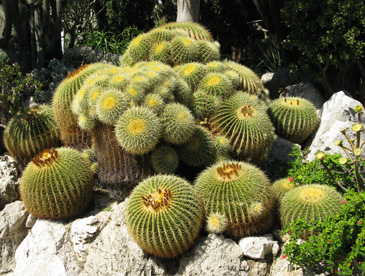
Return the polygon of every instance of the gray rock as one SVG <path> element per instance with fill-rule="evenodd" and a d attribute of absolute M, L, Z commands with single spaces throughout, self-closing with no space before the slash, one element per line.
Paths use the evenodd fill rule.
<path fill-rule="evenodd" d="M 235 276 L 240 276 L 249 275 L 247 263 L 241 264 L 241 259 L 243 255 L 241 248 L 237 244 L 236 242 L 221 235 L 209 234 L 208 237 L 200 240 L 195 247 L 182 257 L 177 275 L 182 276 L 203 275 L 220 276 L 218 275 Z"/>
<path fill-rule="evenodd" d="M 24 276 L 22 275 L 33 276 L 44 275 L 45 271 L 49 275 L 62 276 L 73 275 L 66 270 L 66 258 L 60 253 L 60 249 L 63 247 L 67 237 L 67 231 L 64 223 L 39 219 L 38 219 L 27 236 L 18 248 L 15 255 L 16 265 L 14 272 L 14 276 Z"/>
<path fill-rule="evenodd" d="M 13 158 L 7 154 L 0 155 L 0 211 L 5 207 L 5 205 L 19 199 L 19 195 L 18 191 L 19 187 L 19 183 L 18 178 L 19 180 L 20 173 L 17 167 L 17 165 Z"/>
<path fill-rule="evenodd" d="M 318 151 L 322 151 L 325 153 L 338 153 L 345 154 L 341 148 L 334 145 L 334 142 L 339 139 L 344 140 L 344 145 L 348 145 L 346 139 L 339 131 L 343 129 L 348 129 L 347 133 L 349 134 L 350 138 L 354 137 L 353 131 L 351 129 L 352 124 L 357 122 L 357 114 L 354 110 L 354 106 L 361 104 L 361 103 L 348 96 L 342 91 L 336 93 L 325 103 L 320 111 L 321 121 L 316 133 L 314 133 L 308 145 L 310 150 L 307 159 L 309 161 L 315 160 L 315 155 Z M 365 114 L 362 112 L 361 118 L 362 122 L 365 122 Z"/>
<path fill-rule="evenodd" d="M 28 212 L 26 211 L 22 202 L 20 201 L 16 201 L 6 205 L 4 209 L 0 213 L 0 247 L 1 251 L 0 260 L 0 274 L 12 271 L 15 266 L 14 258 L 16 250 L 26 236 L 28 231 L 25 225 L 26 220 L 28 216 Z"/>
<path fill-rule="evenodd" d="M 273 240 L 273 236 L 270 234 L 258 237 L 255 236 L 242 238 L 239 242 L 239 245 L 243 251 L 243 255 L 252 259 L 260 260 L 264 260 L 266 256 L 270 254 L 274 256 L 276 256 L 278 253 L 280 249 L 278 242 Z"/>
<path fill-rule="evenodd" d="M 325 101 L 321 95 L 318 89 L 311 83 L 302 82 L 302 83 L 287 86 L 286 89 L 286 96 L 292 96 L 304 98 L 311 102 L 318 110 L 321 109 Z"/>

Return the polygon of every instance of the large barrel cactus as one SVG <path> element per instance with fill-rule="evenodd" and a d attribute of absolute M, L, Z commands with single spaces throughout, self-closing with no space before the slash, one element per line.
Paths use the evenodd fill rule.
<path fill-rule="evenodd" d="M 137 185 L 131 194 L 126 209 L 126 221 L 128 229 L 134 239 L 141 248 L 148 253 L 163 258 L 172 258 L 182 254 L 192 246 L 198 235 L 201 229 L 204 216 L 204 211 L 203 206 L 199 198 L 195 193 L 193 187 L 185 180 L 177 176 L 160 174 L 147 178 Z"/>
<path fill-rule="evenodd" d="M 230 141 L 232 149 L 239 159 L 243 159 L 252 163 L 259 164 L 265 161 L 270 151 L 275 138 L 274 129 L 270 119 L 265 111 L 260 104 L 256 96 L 241 92 L 237 92 L 229 98 L 223 102 L 221 106 L 216 113 L 211 122 L 213 130 L 219 134 L 227 137 Z"/>
<path fill-rule="evenodd" d="M 253 165 L 245 162 L 233 161 L 221 161 L 209 167 L 200 173 L 195 181 L 194 187 L 198 195 L 200 195 L 203 201 L 207 218 L 211 218 L 211 214 L 224 214 L 227 220 L 225 234 L 236 239 L 246 236 L 256 234 L 263 234 L 270 230 L 273 224 L 275 200 L 269 180 L 266 176 L 260 169 Z"/>
<path fill-rule="evenodd" d="M 32 161 L 26 167 L 20 180 L 20 194 L 26 209 L 33 215 L 40 218 L 55 219 L 66 219 L 74 217 L 82 213 L 88 206 L 92 197 L 94 179 L 89 162 L 77 150 L 70 148 L 63 147 L 55 149 L 45 150 L 34 157 Z"/>
<path fill-rule="evenodd" d="M 57 147 L 61 145 L 59 128 L 55 121 L 52 109 L 49 105 L 41 105 L 28 108 L 14 116 L 9 122 L 4 133 L 4 144 L 9 153 L 19 164 L 22 169 L 35 155 L 36 155 L 41 151 L 48 148 Z"/>
<path fill-rule="evenodd" d="M 317 127 L 319 123 L 319 118 L 315 106 L 309 101 L 303 98 L 295 97 L 287 97 L 274 100 L 269 106 L 268 113 L 275 127 L 277 134 L 282 137 L 294 143 L 303 143 L 314 131 Z"/>

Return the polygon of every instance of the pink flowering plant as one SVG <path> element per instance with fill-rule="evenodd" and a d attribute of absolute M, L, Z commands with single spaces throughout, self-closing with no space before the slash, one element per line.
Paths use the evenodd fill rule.
<path fill-rule="evenodd" d="M 289 261 L 293 264 L 310 267 L 316 270 L 325 268 L 332 273 L 336 272 L 340 275 L 365 275 L 365 198 L 365 192 L 358 193 L 353 190 L 349 190 L 344 196 L 339 213 L 322 222 L 316 222 L 314 221 L 309 223 L 302 220 L 297 221 L 285 228 L 284 233 L 290 233 L 290 239 L 284 250 L 284 253 Z M 300 240 L 302 231 L 314 232 L 314 234 L 305 240 Z"/>

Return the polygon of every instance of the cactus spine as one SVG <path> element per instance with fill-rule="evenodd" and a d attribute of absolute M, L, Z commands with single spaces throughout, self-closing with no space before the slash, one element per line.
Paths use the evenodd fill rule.
<path fill-rule="evenodd" d="M 160 145 L 154 150 L 153 151 L 151 155 L 151 160 L 154 171 L 158 173 L 166 174 L 170 174 L 174 173 L 177 169 L 179 165 L 179 160 L 178 155 L 176 151 L 172 146 L 168 145 Z"/>
<path fill-rule="evenodd" d="M 269 106 L 268 113 L 275 127 L 277 134 L 282 137 L 294 143 L 302 143 L 312 134 L 319 124 L 319 120 L 316 109 L 312 103 L 307 100 L 303 98 L 295 97 L 287 97 L 274 100 Z"/>
<path fill-rule="evenodd" d="M 295 183 L 288 178 L 282 178 L 277 180 L 273 183 L 272 188 L 273 192 L 278 201 L 280 201 L 287 192 L 294 188 L 295 188 Z"/>
<path fill-rule="evenodd" d="M 271 186 L 269 180 L 263 172 L 255 166 L 245 162 L 231 161 L 221 161 L 209 167 L 200 173 L 196 179 L 194 185 L 196 192 L 202 197 L 206 213 L 208 217 L 215 213 L 224 214 L 228 221 L 225 235 L 235 238 L 240 238 L 248 235 L 264 233 L 272 227 L 273 223 L 275 198 L 271 190 Z"/>
<path fill-rule="evenodd" d="M 60 135 L 59 128 L 55 121 L 52 108 L 47 105 L 40 105 L 35 107 L 29 108 L 14 116 L 9 122 L 4 132 L 4 144 L 10 155 L 19 163 L 20 167 L 24 167 L 33 157 L 41 151 L 48 148 L 60 146 L 61 141 L 59 137 Z"/>
<path fill-rule="evenodd" d="M 129 232 L 141 248 L 148 253 L 163 258 L 173 258 L 185 252 L 192 246 L 198 235 L 202 226 L 204 216 L 202 204 L 189 183 L 185 180 L 179 177 L 171 175 L 156 175 L 146 179 L 137 185 L 131 194 L 126 209 L 126 221 Z"/>
<path fill-rule="evenodd" d="M 24 171 L 20 181 L 20 194 L 26 208 L 30 213 L 39 218 L 58 219 L 65 219 L 77 216 L 83 212 L 91 201 L 93 185 L 93 174 L 90 167 L 90 163 L 77 150 L 69 148 L 61 148 L 45 150 L 33 158 Z"/>

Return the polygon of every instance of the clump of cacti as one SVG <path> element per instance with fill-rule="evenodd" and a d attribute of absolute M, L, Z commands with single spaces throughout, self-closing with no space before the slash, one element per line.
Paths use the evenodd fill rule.
<path fill-rule="evenodd" d="M 220 107 L 211 120 L 212 129 L 220 135 L 226 136 L 230 141 L 232 150 L 239 159 L 243 159 L 254 163 L 259 164 L 266 160 L 275 139 L 274 128 L 269 117 L 259 104 L 257 97 L 250 96 L 249 94 L 241 92 L 237 92 L 222 103 Z"/>
<path fill-rule="evenodd" d="M 63 147 L 44 150 L 33 158 L 31 162 L 26 167 L 20 180 L 20 194 L 26 209 L 33 215 L 40 218 L 55 219 L 66 219 L 74 217 L 81 214 L 88 206 L 91 201 L 94 181 L 89 162 L 83 157 L 81 153 L 74 149 Z"/>
<path fill-rule="evenodd" d="M 55 121 L 52 109 L 49 105 L 40 105 L 29 108 L 26 108 L 24 111 L 17 114 L 10 120 L 5 129 L 4 134 L 4 144 L 10 155 L 17 161 L 21 168 L 22 168 L 36 155 L 41 151 L 48 148 L 57 147 L 61 145 L 59 128 Z"/>
<path fill-rule="evenodd" d="M 302 143 L 312 134 L 319 124 L 319 118 L 315 106 L 309 101 L 303 98 L 295 97 L 285 97 L 274 100 L 269 106 L 268 113 L 274 125 L 278 135 L 294 143 Z"/>
<path fill-rule="evenodd" d="M 279 206 L 280 220 L 283 227 L 284 227 L 299 219 L 305 220 L 307 222 L 313 221 L 319 222 L 323 221 L 329 217 L 335 215 L 339 210 L 343 199 L 342 195 L 330 186 L 318 184 L 308 184 L 296 187 L 287 192 L 281 199 L 279 202 Z"/>
<path fill-rule="evenodd" d="M 215 213 L 224 214 L 227 219 L 227 225 L 224 233 L 229 236 L 235 238 L 239 238 L 254 234 L 261 234 L 269 231 L 273 224 L 275 199 L 272 191 L 270 182 L 262 170 L 251 164 L 244 162 L 229 160 L 218 162 L 202 171 L 195 180 L 194 187 L 196 191 L 201 197 L 204 204 L 206 215 L 209 219 Z"/>
<path fill-rule="evenodd" d="M 126 221 L 128 229 L 133 238 L 144 251 L 155 256 L 163 258 L 173 258 L 185 252 L 192 246 L 199 234 L 201 229 L 204 217 L 204 208 L 199 198 L 195 193 L 193 187 L 185 180 L 177 176 L 160 174 L 147 178 L 137 185 L 132 192 L 129 198 L 126 209 Z"/>

